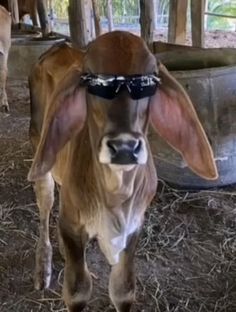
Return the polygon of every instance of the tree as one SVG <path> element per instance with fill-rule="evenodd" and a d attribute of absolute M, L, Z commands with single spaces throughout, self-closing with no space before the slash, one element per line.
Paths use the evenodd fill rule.
<path fill-rule="evenodd" d="M 58 18 L 67 18 L 68 16 L 68 9 L 67 11 L 69 4 L 69 0 L 53 0 L 52 2 L 54 11 L 55 11 Z"/>
<path fill-rule="evenodd" d="M 208 4 L 207 11 L 211 13 L 225 14 L 226 15 L 236 16 L 236 0 L 208 0 Z M 235 22 L 236 20 L 222 17 L 210 16 L 208 16 L 207 21 L 207 28 L 212 29 L 221 29 L 225 30 L 234 28 Z"/>

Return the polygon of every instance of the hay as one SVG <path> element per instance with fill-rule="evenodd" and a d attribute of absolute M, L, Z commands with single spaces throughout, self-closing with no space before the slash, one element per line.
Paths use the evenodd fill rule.
<path fill-rule="evenodd" d="M 236 208 L 235 204 L 236 200 L 234 189 L 227 191 L 225 189 L 210 191 L 191 192 L 172 188 L 161 181 L 158 194 L 147 214 L 143 233 L 137 255 L 144 255 L 147 260 L 156 264 L 156 274 L 147 282 L 146 291 L 151 298 L 157 298 L 155 311 L 235 311 L 236 307 L 235 293 L 236 289 L 235 284 L 236 264 L 235 260 L 236 252 L 235 218 Z"/>

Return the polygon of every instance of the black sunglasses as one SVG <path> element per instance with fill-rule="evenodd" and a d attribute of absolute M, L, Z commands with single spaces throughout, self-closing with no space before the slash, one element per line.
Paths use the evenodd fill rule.
<path fill-rule="evenodd" d="M 153 96 L 155 93 L 157 88 L 160 83 L 160 78 L 156 74 L 142 75 L 134 75 L 122 76 L 108 75 L 82 74 L 80 80 L 80 85 L 87 86 L 88 93 L 107 99 L 113 99 L 118 96 L 121 91 L 127 90 L 131 98 L 135 100 L 141 99 L 147 97 Z"/>

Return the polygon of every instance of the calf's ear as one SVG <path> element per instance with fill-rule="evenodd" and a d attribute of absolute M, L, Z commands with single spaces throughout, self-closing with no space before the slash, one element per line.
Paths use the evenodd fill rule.
<path fill-rule="evenodd" d="M 189 97 L 183 88 L 169 72 L 163 64 L 159 64 L 159 75 L 161 79 L 161 83 L 155 94 L 151 99 L 150 106 L 150 117 L 151 123 L 154 128 L 164 140 L 165 140 L 176 150 L 181 153 L 188 166 L 197 174 L 202 177 L 209 180 L 217 179 L 218 174 L 211 147 L 204 130 L 199 120 L 191 101 Z"/>
<path fill-rule="evenodd" d="M 56 160 L 57 153 L 61 150 L 70 139 L 82 129 L 86 118 L 87 109 L 86 102 L 85 88 L 79 86 L 80 76 L 80 72 L 74 68 L 58 85 L 54 93 L 45 113 L 43 127 L 40 140 L 28 176 L 28 180 L 34 181 L 43 177 L 53 166 Z"/>

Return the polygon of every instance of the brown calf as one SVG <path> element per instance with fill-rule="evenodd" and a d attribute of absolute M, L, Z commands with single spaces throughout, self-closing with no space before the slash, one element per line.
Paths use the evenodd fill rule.
<path fill-rule="evenodd" d="M 92 291 L 92 279 L 87 267 L 85 256 L 85 248 L 89 239 L 96 236 L 101 249 L 112 267 L 109 284 L 110 297 L 118 312 L 130 311 L 134 298 L 135 286 L 134 267 L 133 263 L 135 250 L 145 211 L 155 194 L 157 182 L 156 172 L 147 138 L 149 119 L 152 125 L 165 140 L 181 153 L 189 166 L 194 172 L 207 179 L 217 179 L 217 171 L 209 143 L 189 98 L 183 89 L 161 63 L 157 65 L 154 57 L 149 51 L 142 39 L 127 32 L 116 31 L 100 36 L 90 44 L 85 54 L 73 50 L 67 46 L 53 49 L 44 55 L 32 72 L 30 79 L 30 85 L 32 100 L 31 139 L 36 150 L 34 160 L 28 176 L 30 181 L 35 181 L 35 188 L 40 214 L 40 235 L 36 255 L 36 288 L 49 287 L 51 271 L 51 248 L 48 229 L 49 215 L 53 202 L 54 181 L 61 185 L 60 196 L 59 228 L 64 248 L 65 266 L 63 292 L 65 301 L 69 311 L 81 311 L 89 299 Z"/>
<path fill-rule="evenodd" d="M 7 112 L 9 109 L 6 91 L 7 69 L 7 64 L 9 51 L 11 44 L 11 18 L 8 11 L 2 6 L 0 6 L 0 108 L 4 108 Z"/>

